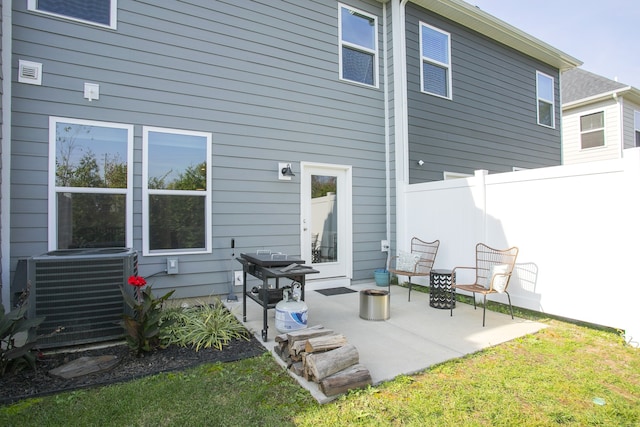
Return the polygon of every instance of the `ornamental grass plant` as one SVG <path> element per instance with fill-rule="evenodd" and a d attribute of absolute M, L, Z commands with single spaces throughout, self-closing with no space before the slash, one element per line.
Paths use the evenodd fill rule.
<path fill-rule="evenodd" d="M 196 305 L 191 307 L 182 307 L 166 310 L 162 320 L 168 325 L 162 328 L 162 339 L 164 343 L 193 348 L 197 351 L 211 348 L 220 350 L 233 339 L 249 339 L 250 335 L 246 329 L 224 305 L 219 300 L 210 305 L 200 302 Z"/>

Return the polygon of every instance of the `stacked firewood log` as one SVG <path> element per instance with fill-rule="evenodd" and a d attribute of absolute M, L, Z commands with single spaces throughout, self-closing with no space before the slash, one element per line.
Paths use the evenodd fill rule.
<path fill-rule="evenodd" d="M 359 363 L 359 355 L 355 346 L 349 344 L 344 336 L 322 326 L 318 325 L 304 329 L 288 332 L 275 337 L 276 344 L 274 350 L 282 359 L 291 371 L 309 381 L 313 381 L 319 384 L 321 390 L 327 397 L 343 393 L 351 389 L 361 388 L 372 383 L 370 372 L 365 366 Z"/>

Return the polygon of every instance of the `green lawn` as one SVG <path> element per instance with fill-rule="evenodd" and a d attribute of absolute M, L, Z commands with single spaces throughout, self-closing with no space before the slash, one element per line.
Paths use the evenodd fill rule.
<path fill-rule="evenodd" d="M 365 390 L 353 391 L 331 403 L 320 405 L 284 371 L 268 353 L 256 358 L 225 364 L 206 365 L 179 373 L 162 374 L 128 383 L 28 400 L 0 408 L 0 426 L 125 426 L 272 426 L 300 425 L 305 426 L 368 425 L 377 426 L 512 426 L 516 425 L 537 426 L 640 426 L 640 350 L 629 347 L 617 333 L 550 319 L 542 319 L 549 326 L 537 333 L 455 360 L 435 366 L 417 375 L 399 377 L 392 381 Z"/>

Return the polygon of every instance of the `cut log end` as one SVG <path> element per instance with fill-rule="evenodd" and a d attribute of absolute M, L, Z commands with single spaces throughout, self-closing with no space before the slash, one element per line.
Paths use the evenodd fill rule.
<path fill-rule="evenodd" d="M 315 353 L 306 355 L 306 365 L 312 377 L 319 381 L 331 375 L 355 364 L 359 363 L 359 355 L 355 346 L 351 344 L 346 345 L 334 350 L 322 353 Z"/>
<path fill-rule="evenodd" d="M 363 364 L 357 364 L 327 377 L 320 381 L 320 387 L 323 393 L 327 396 L 332 396 L 344 393 L 352 389 L 362 388 L 373 383 L 369 371 Z"/>

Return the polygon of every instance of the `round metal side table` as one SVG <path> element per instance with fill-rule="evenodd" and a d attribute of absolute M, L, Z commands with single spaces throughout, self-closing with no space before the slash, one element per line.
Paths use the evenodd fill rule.
<path fill-rule="evenodd" d="M 455 289 L 452 294 L 451 284 L 455 282 L 455 277 L 452 277 L 452 270 L 436 269 L 438 270 L 432 270 L 430 274 L 430 306 L 435 308 L 444 309 L 448 309 L 455 308 Z"/>

